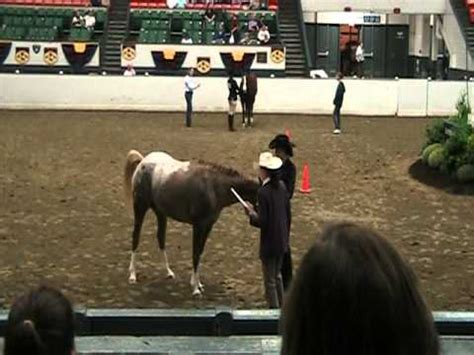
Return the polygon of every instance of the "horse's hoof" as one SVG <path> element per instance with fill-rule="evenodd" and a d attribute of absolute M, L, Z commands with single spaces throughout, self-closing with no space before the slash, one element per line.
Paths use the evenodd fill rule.
<path fill-rule="evenodd" d="M 135 284 L 137 283 L 137 279 L 136 276 L 130 276 L 128 280 L 129 284 Z"/>
<path fill-rule="evenodd" d="M 175 279 L 175 275 L 173 271 L 169 270 L 167 274 L 167 279 Z"/>
<path fill-rule="evenodd" d="M 193 297 L 197 297 L 198 298 L 202 297 L 202 293 L 200 289 L 199 291 L 199 287 L 198 289 L 195 289 L 192 294 Z"/>

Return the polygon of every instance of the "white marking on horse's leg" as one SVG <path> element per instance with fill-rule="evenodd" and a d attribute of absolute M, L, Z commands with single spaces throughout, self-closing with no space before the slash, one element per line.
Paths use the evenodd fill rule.
<path fill-rule="evenodd" d="M 171 269 L 169 265 L 168 259 L 167 255 L 166 250 L 162 250 L 163 258 L 164 256 L 165 267 L 167 271 L 167 278 L 175 279 L 175 275 L 174 273 Z"/>
<path fill-rule="evenodd" d="M 133 284 L 137 282 L 136 271 L 136 254 L 137 253 L 133 252 L 131 253 L 131 257 L 129 269 L 130 274 L 129 279 L 129 283 Z"/>
<path fill-rule="evenodd" d="M 190 283 L 193 289 L 192 295 L 195 296 L 199 296 L 202 294 L 200 289 L 199 286 L 199 278 L 198 271 L 196 272 L 193 271 L 191 275 L 191 278 Z"/>

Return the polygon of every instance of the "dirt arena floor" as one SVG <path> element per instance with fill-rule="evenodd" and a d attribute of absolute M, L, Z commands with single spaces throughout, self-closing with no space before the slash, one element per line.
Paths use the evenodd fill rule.
<path fill-rule="evenodd" d="M 167 244 L 171 265 L 178 278 L 167 281 L 155 239 L 155 217 L 149 212 L 143 231 L 138 260 L 138 284 L 132 286 L 127 283 L 132 221 L 125 207 L 122 185 L 122 171 L 126 153 L 133 148 L 144 152 L 164 150 L 181 159 L 203 159 L 223 164 L 254 175 L 253 163 L 275 133 L 290 129 L 297 146 L 295 160 L 298 170 L 298 185 L 303 164 L 307 162 L 310 167 L 313 192 L 308 195 L 296 194 L 293 201 L 292 248 L 296 265 L 324 223 L 337 220 L 350 220 L 374 227 L 393 242 L 415 269 L 421 281 L 423 291 L 434 310 L 474 310 L 474 186 L 457 186 L 445 177 L 429 178 L 425 169 L 416 163 L 428 119 L 344 117 L 344 134 L 336 137 L 331 134 L 332 125 L 329 117 L 257 115 L 257 127 L 232 133 L 225 131 L 225 116 L 221 114 L 196 114 L 194 129 L 185 129 L 182 114 L 91 112 L 18 112 L 0 111 L 0 308 L 9 306 L 13 296 L 43 281 L 59 286 L 79 305 L 87 307 L 211 307 L 224 305 L 241 308 L 265 307 L 258 251 L 258 231 L 250 226 L 240 207 L 236 205 L 224 210 L 209 239 L 202 262 L 202 277 L 206 290 L 202 299 L 192 299 L 189 281 L 191 266 L 191 226 L 169 222 Z"/>

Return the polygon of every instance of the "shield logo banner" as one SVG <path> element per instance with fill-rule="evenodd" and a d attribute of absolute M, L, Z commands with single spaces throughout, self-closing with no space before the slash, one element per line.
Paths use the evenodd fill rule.
<path fill-rule="evenodd" d="M 40 45 L 34 44 L 36 45 L 32 45 L 34 46 L 32 47 L 35 54 L 38 54 L 39 53 L 41 49 L 41 45 Z"/>

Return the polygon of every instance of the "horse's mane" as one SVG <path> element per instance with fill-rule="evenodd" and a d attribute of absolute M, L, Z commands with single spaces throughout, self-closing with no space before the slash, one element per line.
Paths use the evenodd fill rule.
<path fill-rule="evenodd" d="M 248 179 L 238 171 L 234 169 L 220 165 L 216 163 L 206 161 L 202 160 L 197 160 L 198 164 L 202 165 L 217 173 L 218 173 L 229 176 L 230 177 L 235 177 L 243 179 Z"/>

